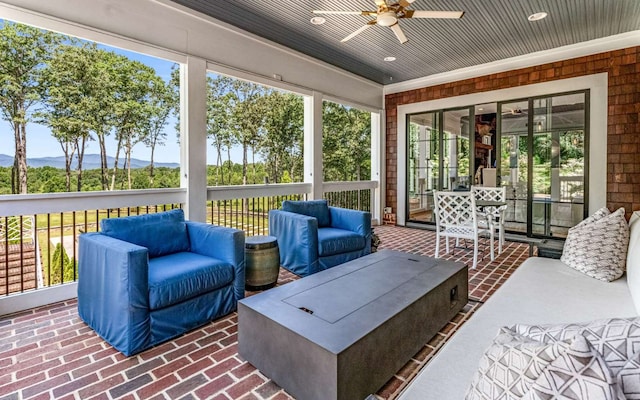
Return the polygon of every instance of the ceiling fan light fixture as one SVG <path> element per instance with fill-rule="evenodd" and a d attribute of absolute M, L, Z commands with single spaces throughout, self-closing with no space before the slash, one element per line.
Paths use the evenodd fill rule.
<path fill-rule="evenodd" d="M 385 12 L 379 13 L 377 16 L 377 24 L 383 26 L 391 26 L 397 23 L 397 17 L 394 11 L 387 11 Z"/>
<path fill-rule="evenodd" d="M 531 21 L 536 21 L 541 20 L 547 17 L 548 14 L 545 12 L 538 12 L 528 16 L 528 20 Z"/>
<path fill-rule="evenodd" d="M 321 25 L 325 23 L 326 23 L 326 19 L 323 17 L 317 16 L 310 18 L 310 22 L 315 25 Z"/>

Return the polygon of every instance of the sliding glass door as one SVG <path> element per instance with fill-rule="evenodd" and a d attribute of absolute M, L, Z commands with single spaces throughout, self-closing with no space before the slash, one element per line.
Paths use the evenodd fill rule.
<path fill-rule="evenodd" d="M 407 117 L 407 222 L 433 223 L 433 190 L 469 190 L 471 185 L 506 186 L 507 193 L 506 227 L 508 231 L 539 237 L 564 237 L 569 229 L 585 217 L 588 188 L 588 91 L 544 96 L 413 114 Z"/>
<path fill-rule="evenodd" d="M 534 112 L 532 125 L 533 147 L 530 158 L 532 165 L 530 176 L 532 191 L 532 221 L 531 234 L 545 237 L 556 236 L 566 237 L 567 230 L 581 221 L 585 216 L 585 188 L 587 180 L 585 145 L 586 140 L 586 111 L 587 97 L 585 92 L 571 94 L 545 97 L 532 100 Z"/>
<path fill-rule="evenodd" d="M 528 220 L 528 198 L 529 188 L 528 167 L 529 163 L 528 152 L 529 146 L 528 123 L 529 106 L 528 100 L 499 104 L 500 132 L 500 168 L 501 186 L 506 186 L 506 193 L 507 203 L 505 227 L 508 230 L 526 233 Z"/>
<path fill-rule="evenodd" d="M 568 229 L 581 221 L 585 216 L 585 206 L 588 177 L 587 172 L 587 116 L 588 92 L 531 98 L 522 101 L 499 104 L 501 119 L 499 135 L 501 147 L 500 167 L 501 185 L 507 187 L 508 206 L 506 220 L 506 229 L 540 237 L 565 237 Z"/>
<path fill-rule="evenodd" d="M 445 110 L 416 114 L 408 116 L 408 149 L 407 182 L 408 194 L 407 199 L 408 221 L 417 222 L 435 222 L 433 218 L 433 190 L 468 190 L 472 181 L 470 165 L 473 148 L 471 131 L 473 110 L 470 106 L 462 109 Z"/>

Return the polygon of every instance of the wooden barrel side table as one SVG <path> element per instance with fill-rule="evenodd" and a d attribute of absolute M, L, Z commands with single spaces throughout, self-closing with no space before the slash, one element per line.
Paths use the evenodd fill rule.
<path fill-rule="evenodd" d="M 279 255 L 279 251 L 276 238 L 272 236 L 259 235 L 247 237 L 245 241 L 245 273 L 246 275 L 245 282 L 247 290 L 263 290 L 271 288 L 276 284 L 278 277 L 280 265 Z"/>

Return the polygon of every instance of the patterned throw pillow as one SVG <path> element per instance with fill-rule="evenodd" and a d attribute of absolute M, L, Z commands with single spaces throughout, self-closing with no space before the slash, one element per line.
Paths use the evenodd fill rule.
<path fill-rule="evenodd" d="M 601 356 L 584 336 L 578 335 L 571 342 L 570 347 L 549 364 L 531 386 L 530 390 L 523 396 L 521 400 L 573 400 L 577 399 L 586 400 L 624 400 L 624 396 L 620 392 L 612 373 Z"/>
<path fill-rule="evenodd" d="M 636 400 L 640 399 L 640 351 L 632 356 L 630 360 L 626 363 L 622 369 L 617 375 L 617 381 L 627 400 Z"/>
<path fill-rule="evenodd" d="M 594 214 L 588 217 L 570 229 L 575 229 L 585 225 L 587 225 L 600 219 L 611 214 L 610 210 L 606 207 L 601 207 L 603 208 L 598 209 Z"/>
<path fill-rule="evenodd" d="M 564 342 L 557 342 L 546 344 L 521 336 L 503 327 L 494 342 L 485 352 L 482 358 L 478 369 L 466 394 L 465 400 L 514 400 L 519 399 L 528 391 L 531 386 L 549 364 L 569 348 L 569 344 Z"/>
<path fill-rule="evenodd" d="M 581 333 L 587 324 L 579 324 L 572 323 L 568 324 L 559 324 L 537 325 L 516 324 L 508 328 L 518 334 L 533 340 L 545 343 L 552 343 L 556 341 L 561 341 L 570 339 Z"/>
<path fill-rule="evenodd" d="M 537 340 L 547 343 L 551 343 L 555 341 L 564 341 L 579 334 L 585 337 L 597 352 L 601 354 L 609 369 L 616 378 L 619 385 L 627 399 L 640 400 L 640 317 L 633 318 L 618 318 L 598 320 L 584 324 L 546 325 L 530 325 L 518 324 L 508 328 L 518 334 L 533 340 Z"/>
<path fill-rule="evenodd" d="M 567 265 L 596 279 L 609 282 L 621 277 L 625 271 L 626 257 L 629 239 L 629 228 L 624 216 L 625 212 L 623 207 L 608 215 L 596 214 L 569 230 L 561 259 Z"/>

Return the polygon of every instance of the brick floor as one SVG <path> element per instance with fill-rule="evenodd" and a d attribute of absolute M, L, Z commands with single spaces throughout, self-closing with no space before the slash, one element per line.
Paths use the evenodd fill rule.
<path fill-rule="evenodd" d="M 0 399 L 217 399 L 241 399 L 280 400 L 293 399 L 287 393 L 237 355 L 237 314 L 233 313 L 191 332 L 132 357 L 125 357 L 103 341 L 80 320 L 77 314 L 76 299 L 0 317 Z M 488 257 L 478 263 L 478 268 L 469 272 L 469 294 L 472 301 L 389 380 L 376 395 L 378 399 L 394 399 L 454 333 L 511 274 L 528 256 L 528 245 L 507 242 L 503 252 L 491 263 Z M 375 230 L 382 242 L 380 247 L 429 256 L 433 256 L 435 249 L 435 234 L 430 231 L 379 225 Z M 459 249 L 442 257 L 471 265 L 472 252 Z M 298 278 L 285 270 L 281 270 L 278 285 L 285 284 Z"/>

